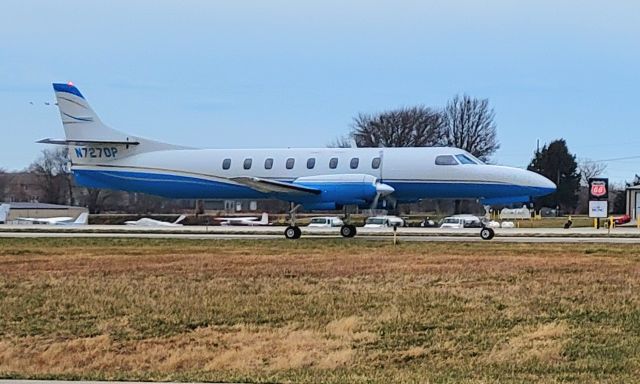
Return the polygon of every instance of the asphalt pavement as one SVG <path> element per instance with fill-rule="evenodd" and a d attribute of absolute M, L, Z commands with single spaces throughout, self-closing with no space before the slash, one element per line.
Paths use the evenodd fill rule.
<path fill-rule="evenodd" d="M 284 239 L 283 232 L 285 227 L 277 226 L 246 227 L 230 226 L 139 227 L 118 225 L 57 226 L 45 225 L 0 225 L 0 238 L 21 237 L 77 237 L 94 238 L 98 237 L 141 238 L 212 239 Z M 640 229 L 633 227 L 611 229 L 575 228 L 566 230 L 561 228 L 514 228 L 496 229 L 496 237 L 491 241 L 500 242 L 572 243 L 582 242 L 603 243 L 640 243 Z M 482 241 L 479 236 L 479 229 L 475 228 L 458 229 L 420 228 L 408 227 L 410 228 L 398 228 L 396 235 L 400 241 Z M 388 241 L 393 237 L 393 228 L 375 229 L 358 228 L 357 238 L 373 240 Z M 339 228 L 316 228 L 302 227 L 302 238 L 340 238 Z"/>

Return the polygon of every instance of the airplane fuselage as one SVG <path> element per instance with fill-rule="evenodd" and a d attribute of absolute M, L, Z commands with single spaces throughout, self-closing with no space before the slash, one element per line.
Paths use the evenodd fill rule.
<path fill-rule="evenodd" d="M 106 163 L 99 159 L 74 156 L 72 168 L 78 182 L 85 186 L 136 191 L 176 198 L 221 199 L 260 199 L 269 198 L 273 196 L 230 180 L 236 177 L 254 177 L 289 182 L 307 176 L 362 174 L 370 175 L 390 186 L 395 190 L 393 194 L 398 201 L 409 202 L 427 198 L 462 198 L 518 200 L 525 201 L 531 196 L 545 195 L 555 190 L 555 185 L 540 175 L 522 169 L 483 164 L 460 149 L 443 147 L 422 147 L 418 148 L 331 148 L 297 149 L 194 149 L 164 150 L 128 155 L 122 159 L 112 158 Z M 124 155 L 128 149 L 122 148 L 117 152 Z M 436 158 L 441 159 L 437 165 Z"/>

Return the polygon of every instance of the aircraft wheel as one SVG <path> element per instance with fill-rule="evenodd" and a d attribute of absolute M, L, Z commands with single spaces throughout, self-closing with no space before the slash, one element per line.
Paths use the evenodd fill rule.
<path fill-rule="evenodd" d="M 480 237 L 484 240 L 491 240 L 495 235 L 494 229 L 486 227 L 484 228 L 482 228 L 480 232 Z"/>
<path fill-rule="evenodd" d="M 289 226 L 285 229 L 284 234 L 287 239 L 297 239 L 301 237 L 301 231 L 299 227 L 295 226 Z"/>
<path fill-rule="evenodd" d="M 356 227 L 353 225 L 343 225 L 340 230 L 341 237 L 342 236 L 346 238 L 350 238 L 355 236 L 357 231 L 356 232 Z"/>

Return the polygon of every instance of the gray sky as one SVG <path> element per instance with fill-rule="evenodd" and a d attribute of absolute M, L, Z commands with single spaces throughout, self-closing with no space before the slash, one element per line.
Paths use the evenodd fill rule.
<path fill-rule="evenodd" d="M 0 20 L 0 106 L 2 132 L 8 140 L 0 154 L 0 167 L 13 170 L 26 167 L 44 146 L 33 143 L 43 137 L 62 137 L 63 132 L 56 107 L 43 105 L 53 101 L 52 82 L 74 81 L 103 120 L 117 129 L 160 140 L 202 147 L 269 147 L 322 146 L 348 131 L 353 117 L 360 112 L 372 113 L 391 108 L 421 104 L 438 108 L 458 92 L 489 99 L 496 112 L 501 148 L 492 160 L 504 165 L 527 166 L 539 138 L 542 143 L 563 137 L 578 158 L 605 159 L 639 155 L 638 90 L 640 83 L 640 1 L 387 1 L 140 1 L 4 0 Z M 607 175 L 615 181 L 630 179 L 640 170 L 640 159 L 609 162 Z"/>

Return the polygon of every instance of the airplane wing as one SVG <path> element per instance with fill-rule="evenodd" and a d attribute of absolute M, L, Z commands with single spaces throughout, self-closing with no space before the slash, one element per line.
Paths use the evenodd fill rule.
<path fill-rule="evenodd" d="M 261 192 L 268 193 L 298 193 L 318 195 L 321 193 L 321 190 L 314 188 L 296 184 L 274 180 L 266 179 L 255 177 L 235 177 L 230 179 L 244 185 Z"/>
<path fill-rule="evenodd" d="M 220 221 L 239 222 L 248 221 L 257 220 L 257 217 L 215 217 L 214 220 Z"/>

